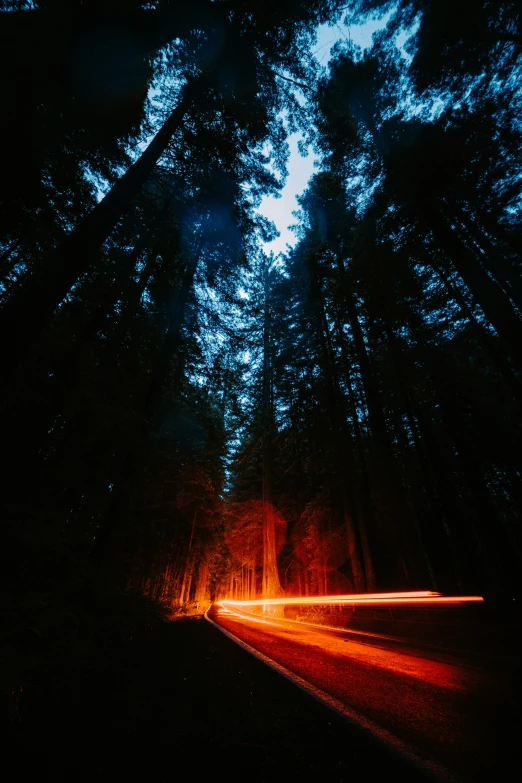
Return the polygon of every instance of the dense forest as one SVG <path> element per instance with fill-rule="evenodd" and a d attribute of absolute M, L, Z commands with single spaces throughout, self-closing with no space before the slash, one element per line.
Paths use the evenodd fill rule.
<path fill-rule="evenodd" d="M 522 10 L 517 0 L 156 0 L 4 0 L 0 4 L 1 143 L 0 278 L 2 465 L 0 476 L 2 574 L 9 615 L 44 634 L 44 609 L 67 595 L 58 623 L 87 590 L 137 591 L 174 611 L 190 611 L 223 596 L 242 598 L 414 589 L 513 597 L 522 565 L 522 164 Z M 279 257 L 264 250 L 278 232 L 259 210 L 263 197 L 280 193 L 287 177 L 288 135 L 298 131 L 319 162 L 295 214 L 297 242 Z M 339 26 L 383 20 L 370 48 L 360 49 Z M 314 55 L 318 26 L 329 24 L 338 39 L 327 68 Z"/>

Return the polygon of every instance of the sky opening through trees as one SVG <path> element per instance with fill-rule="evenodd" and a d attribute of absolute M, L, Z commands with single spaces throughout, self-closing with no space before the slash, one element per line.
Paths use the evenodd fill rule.
<path fill-rule="evenodd" d="M 288 174 L 286 183 L 278 197 L 270 196 L 263 199 L 259 211 L 274 223 L 279 233 L 277 238 L 265 244 L 263 249 L 267 253 L 285 253 L 288 245 L 295 245 L 296 235 L 289 227 L 296 223 L 293 212 L 299 208 L 295 197 L 302 194 L 315 170 L 314 163 L 319 160 L 311 145 L 305 146 L 306 158 L 301 155 L 298 146 L 304 135 L 299 131 L 288 138 L 289 149 Z M 384 27 L 389 14 L 357 24 L 350 23 L 352 16 L 343 11 L 334 22 L 319 25 L 316 31 L 317 39 L 311 51 L 323 68 L 328 69 L 332 49 L 338 42 L 351 41 L 363 50 L 371 47 L 373 34 Z M 308 97 L 308 89 L 297 93 L 301 100 L 306 101 Z M 403 43 L 399 39 L 398 46 Z"/>
<path fill-rule="evenodd" d="M 188 2 L 113 0 L 4 1 L 0 3 L 3 192 L 0 213 L 0 327 L 3 333 L 2 424 L 5 459 L 1 474 L 3 576 L 10 589 L 41 597 L 80 590 L 78 579 L 140 591 L 174 609 L 200 607 L 218 599 L 420 590 L 511 597 L 517 595 L 522 555 L 522 359 L 521 200 L 522 18 L 518 2 L 470 0 L 192 0 Z"/>

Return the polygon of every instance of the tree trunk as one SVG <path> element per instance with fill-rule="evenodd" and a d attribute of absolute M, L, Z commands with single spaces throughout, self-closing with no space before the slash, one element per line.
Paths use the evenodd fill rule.
<path fill-rule="evenodd" d="M 350 560 L 355 588 L 359 592 L 364 592 L 367 588 L 357 514 L 358 510 L 353 484 L 354 469 L 353 464 L 353 457 L 350 453 L 351 440 L 346 427 L 346 418 L 331 341 L 316 255 L 310 253 L 307 259 L 311 285 L 311 298 L 322 355 L 322 368 L 327 388 L 329 417 L 337 455 L 341 469 L 341 485 L 340 492 L 342 500 L 344 521 L 347 535 L 348 555 Z M 370 579 L 374 581 L 373 564 L 370 557 Z"/>
<path fill-rule="evenodd" d="M 180 342 L 180 332 L 183 325 L 188 298 L 192 287 L 203 240 L 203 233 L 201 233 L 197 246 L 188 259 L 180 290 L 173 298 L 171 304 L 168 331 L 151 375 L 147 392 L 136 407 L 136 412 L 143 421 L 143 443 L 139 443 L 136 449 L 132 449 L 125 455 L 120 455 L 122 465 L 113 494 L 113 500 L 107 516 L 99 532 L 93 552 L 95 558 L 101 566 L 111 560 L 109 542 L 125 524 L 130 510 L 132 497 L 136 492 L 136 488 L 145 473 L 149 449 L 143 447 L 147 440 L 147 423 L 155 413 L 161 398 L 161 393 L 168 377 L 171 359 L 175 352 L 179 352 Z M 178 379 L 182 369 L 178 365 L 176 374 Z"/>
<path fill-rule="evenodd" d="M 152 274 L 158 256 L 159 250 L 155 242 L 148 256 L 146 263 L 141 273 L 138 281 L 130 291 L 118 322 L 111 337 L 111 341 L 115 352 L 121 347 L 129 330 L 132 319 L 136 316 L 141 299 Z"/>
<path fill-rule="evenodd" d="M 447 205 L 446 216 L 449 220 L 454 213 L 462 228 L 466 232 L 479 252 L 478 261 L 482 263 L 516 305 L 518 309 L 522 311 L 522 279 L 519 272 L 513 265 L 504 252 L 496 245 L 492 241 L 473 218 L 473 217 L 456 204 Z"/>
<path fill-rule="evenodd" d="M 441 504 L 437 494 L 424 442 L 420 433 L 406 377 L 405 361 L 396 335 L 386 316 L 385 310 L 382 309 L 384 324 L 405 413 L 411 432 L 416 456 L 422 477 L 422 490 L 425 495 L 428 507 L 422 514 L 423 526 L 419 524 L 419 516 L 415 515 L 420 550 L 423 555 L 433 591 L 442 589 L 451 591 L 457 588 L 461 590 L 456 554 L 447 519 L 447 513 Z M 435 569 L 432 561 L 433 550 L 428 551 L 425 537 L 435 542 L 440 561 L 440 550 L 444 549 L 445 567 Z M 445 535 L 447 550 L 439 541 L 440 533 Z M 453 579 L 446 573 L 453 567 Z M 442 577 L 444 585 L 437 583 Z"/>
<path fill-rule="evenodd" d="M 373 584 L 375 580 L 373 562 L 368 544 L 367 531 L 364 525 L 364 520 L 359 517 L 353 484 L 354 470 L 350 436 L 347 430 L 345 414 L 342 403 L 342 396 L 334 360 L 332 345 L 321 292 L 318 296 L 318 306 L 320 311 L 321 321 L 320 327 L 324 358 L 324 365 L 331 397 L 329 406 L 332 420 L 332 427 L 337 444 L 337 451 L 344 479 L 342 488 L 345 525 L 347 530 L 348 546 L 355 588 L 360 593 L 370 589 L 368 581 Z"/>
<path fill-rule="evenodd" d="M 382 516 L 384 520 L 388 520 L 388 527 L 394 531 L 396 536 L 396 557 L 401 569 L 405 587 L 416 581 L 422 583 L 425 575 L 419 571 L 419 561 L 413 545 L 412 536 L 415 526 L 404 490 L 397 468 L 382 406 L 377 381 L 367 351 L 363 333 L 359 320 L 352 290 L 345 272 L 342 260 L 338 256 L 338 265 L 344 292 L 344 298 L 363 384 L 368 411 L 369 425 L 374 446 L 373 450 L 377 489 L 384 504 Z"/>
<path fill-rule="evenodd" d="M 272 445 L 273 429 L 272 380 L 271 324 L 270 299 L 270 274 L 268 265 L 263 269 L 264 279 L 264 315 L 263 338 L 263 460 L 262 490 L 263 514 L 263 577 L 262 598 L 272 598 L 280 596 L 283 592 L 280 584 L 277 563 L 275 528 L 275 517 L 273 501 L 273 458 Z"/>
<path fill-rule="evenodd" d="M 209 570 L 207 561 L 205 559 L 199 563 L 195 596 L 196 608 L 197 609 L 201 608 L 209 603 L 208 588 L 208 580 Z"/>
<path fill-rule="evenodd" d="M 357 517 L 366 579 L 366 587 L 369 592 L 375 592 L 377 588 L 377 583 L 370 540 L 370 535 L 375 535 L 375 511 L 372 505 L 368 466 L 361 432 L 357 414 L 356 405 L 347 353 L 345 337 L 337 317 L 336 321 L 337 337 L 341 350 L 341 358 L 348 392 L 349 408 L 349 414 L 351 418 L 355 438 L 356 452 L 358 458 L 361 483 L 359 494 L 360 499 Z"/>
<path fill-rule="evenodd" d="M 26 357 L 32 346 L 52 320 L 56 309 L 79 277 L 90 269 L 96 260 L 101 246 L 110 234 L 120 218 L 153 170 L 159 158 L 165 150 L 174 132 L 178 128 L 191 104 L 194 96 L 194 86 L 191 82 L 184 87 L 179 103 L 150 144 L 140 157 L 113 186 L 109 192 L 48 257 L 42 260 L 38 269 L 20 289 L 5 303 L 0 312 L 0 338 L 4 347 L 3 360 L 3 377 L 6 382 L 11 374 Z"/>
<path fill-rule="evenodd" d="M 454 395 L 447 387 L 448 369 L 442 354 L 435 350 L 426 350 L 421 331 L 416 322 L 412 322 L 412 331 L 421 348 L 423 363 L 428 374 L 447 429 L 447 436 L 454 443 L 456 464 L 460 467 L 457 487 L 453 487 L 454 478 L 441 477 L 444 487 L 453 493 L 453 509 L 468 505 L 469 509 L 463 522 L 455 517 L 459 512 L 453 511 L 454 527 L 460 526 L 460 564 L 463 569 L 470 564 L 481 569 L 481 575 L 473 574 L 473 569 L 468 567 L 469 576 L 463 578 L 468 580 L 468 589 L 477 590 L 514 589 L 520 564 L 517 554 L 509 543 L 509 531 L 501 512 L 496 505 L 486 484 L 485 475 L 480 459 L 480 441 L 466 423 L 466 412 L 461 403 L 458 395 Z M 434 467 L 440 472 L 446 458 L 441 455 L 434 455 Z M 470 538 L 476 542 L 477 552 L 471 556 L 469 549 Z"/>
<path fill-rule="evenodd" d="M 488 356 L 492 364 L 510 388 L 514 398 L 521 404 L 522 400 L 522 390 L 520 382 L 515 376 L 507 358 L 506 358 L 502 341 L 492 335 L 478 323 L 459 288 L 451 283 L 447 275 L 440 265 L 430 258 L 430 265 L 435 271 L 450 294 L 455 300 L 469 322 L 475 336 L 484 353 Z"/>
<path fill-rule="evenodd" d="M 168 330 L 150 378 L 148 391 L 143 403 L 143 414 L 148 417 L 154 413 L 159 402 L 161 393 L 169 375 L 170 363 L 173 356 L 177 355 L 179 361 L 179 352 L 181 340 L 181 331 L 185 318 L 185 314 L 197 267 L 201 245 L 201 241 L 198 247 L 188 260 L 179 293 L 173 297 L 170 308 Z M 176 374 L 178 381 L 181 374 L 179 362 Z"/>
<path fill-rule="evenodd" d="M 522 370 L 522 322 L 516 313 L 509 298 L 481 265 L 471 251 L 459 239 L 458 235 L 441 213 L 438 205 L 434 204 L 429 214 L 423 217 L 422 221 L 428 230 L 432 230 L 436 240 L 445 251 L 476 301 L 481 307 L 487 319 L 495 329 L 505 346 L 508 354 L 518 368 Z"/>

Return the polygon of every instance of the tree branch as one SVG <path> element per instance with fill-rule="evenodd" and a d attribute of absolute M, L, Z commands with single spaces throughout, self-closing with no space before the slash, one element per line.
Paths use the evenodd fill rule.
<path fill-rule="evenodd" d="M 304 83 L 298 82 L 294 80 L 279 73 L 279 72 L 272 69 L 273 73 L 280 78 L 304 90 L 308 90 L 309 92 L 313 93 L 316 91 L 311 87 Z"/>

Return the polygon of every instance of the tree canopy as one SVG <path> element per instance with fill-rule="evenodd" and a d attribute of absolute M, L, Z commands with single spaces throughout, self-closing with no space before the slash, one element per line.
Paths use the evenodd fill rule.
<path fill-rule="evenodd" d="M 1 474 L 3 576 L 9 588 L 47 592 L 66 561 L 92 570 L 93 579 L 139 589 L 172 607 L 200 606 L 222 596 L 246 597 L 411 588 L 514 596 L 522 557 L 522 399 L 521 160 L 522 11 L 514 0 L 398 0 L 264 0 L 5 2 L 0 3 L 2 197 L 0 213 L 0 324 L 4 352 L 0 398 L 5 459 Z M 264 196 L 279 195 L 287 180 L 288 134 L 297 132 L 318 158 L 316 172 L 299 198 L 294 245 L 278 258 L 265 249 L 278 231 L 258 210 Z M 364 51 L 345 35 L 335 45 L 327 68 L 313 55 L 319 25 L 361 24 L 378 16 L 382 26 Z"/>

